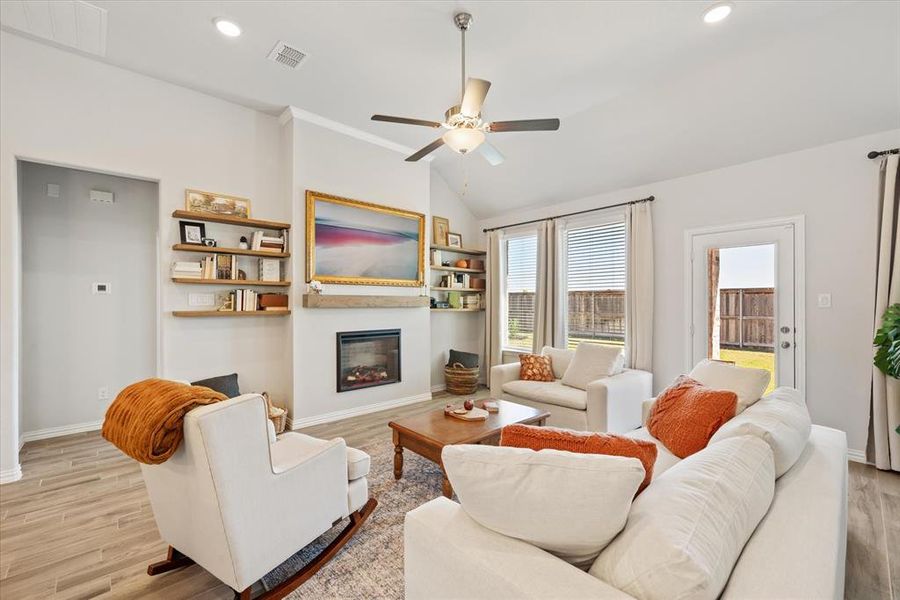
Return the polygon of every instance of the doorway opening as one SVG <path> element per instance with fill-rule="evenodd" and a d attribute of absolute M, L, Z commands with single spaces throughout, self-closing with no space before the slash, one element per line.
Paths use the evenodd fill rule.
<path fill-rule="evenodd" d="M 132 382 L 156 376 L 158 356 L 158 186 L 156 182 L 34 162 L 18 160 L 19 208 L 21 219 L 21 363 L 19 429 L 22 442 L 98 429 L 108 406 L 120 390 Z"/>
<path fill-rule="evenodd" d="M 775 354 L 775 255 L 776 247 L 773 243 L 748 246 L 709 248 L 707 264 L 708 290 L 712 296 L 708 308 L 707 358 L 734 363 L 738 366 L 764 369 L 770 372 L 771 378 L 766 394 L 773 390 L 777 380 Z"/>

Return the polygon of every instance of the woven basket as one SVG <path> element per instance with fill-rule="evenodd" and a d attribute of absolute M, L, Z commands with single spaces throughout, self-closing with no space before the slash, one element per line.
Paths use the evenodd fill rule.
<path fill-rule="evenodd" d="M 283 433 L 286 427 L 287 415 L 287 411 L 284 409 L 274 405 L 269 398 L 267 393 L 263 391 L 263 395 L 266 401 L 267 407 L 268 417 L 272 422 L 274 426 L 276 434 Z"/>
<path fill-rule="evenodd" d="M 459 395 L 466 395 L 473 394 L 477 389 L 480 367 L 467 368 L 455 362 L 453 366 L 445 366 L 444 371 L 445 375 L 446 391 L 452 394 Z"/>

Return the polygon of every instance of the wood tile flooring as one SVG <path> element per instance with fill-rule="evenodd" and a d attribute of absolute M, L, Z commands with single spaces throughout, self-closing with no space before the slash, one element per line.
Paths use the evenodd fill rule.
<path fill-rule="evenodd" d="M 164 557 L 166 545 L 158 535 L 138 465 L 103 440 L 97 431 L 28 443 L 22 450 L 23 480 L 0 487 L 0 596 L 4 600 L 35 598 L 199 598 L 205 600 L 232 598 L 232 591 L 197 566 L 151 578 L 146 575 L 146 564 Z M 856 600 L 900 600 L 900 475 L 877 471 L 872 467 L 851 463 L 846 597 Z M 360 446 L 391 437 L 387 422 L 396 417 L 417 414 L 445 404 L 446 397 L 431 401 L 304 429 L 304 433 L 322 437 L 343 436 L 349 445 Z"/>

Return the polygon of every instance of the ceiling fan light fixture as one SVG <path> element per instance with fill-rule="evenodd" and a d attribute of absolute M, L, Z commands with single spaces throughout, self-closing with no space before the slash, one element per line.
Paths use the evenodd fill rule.
<path fill-rule="evenodd" d="M 713 24 L 718 23 L 724 20 L 732 13 L 734 6 L 731 2 L 725 1 L 715 2 L 705 9 L 703 13 L 703 21 L 708 24 Z"/>
<path fill-rule="evenodd" d="M 443 134 L 442 138 L 445 144 L 457 153 L 465 154 L 475 149 L 485 141 L 485 135 L 482 130 L 473 128 L 455 128 L 449 130 Z"/>

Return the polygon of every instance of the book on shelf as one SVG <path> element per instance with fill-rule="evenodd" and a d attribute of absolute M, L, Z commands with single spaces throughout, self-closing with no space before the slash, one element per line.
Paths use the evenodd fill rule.
<path fill-rule="evenodd" d="M 432 250 L 431 264 L 438 267 L 442 266 L 442 255 L 440 250 Z"/>
<path fill-rule="evenodd" d="M 277 259 L 265 258 L 258 258 L 258 276 L 261 281 L 272 282 L 277 282 L 281 280 L 281 261 Z"/>
<path fill-rule="evenodd" d="M 229 302 L 232 311 L 239 312 L 244 312 L 257 310 L 258 295 L 256 291 L 248 289 L 240 288 L 229 293 Z"/>
<path fill-rule="evenodd" d="M 277 252 L 279 253 L 287 251 L 287 230 L 282 230 L 280 237 L 272 236 L 261 230 L 253 231 L 251 242 L 251 250 L 258 251 Z"/>
<path fill-rule="evenodd" d="M 172 277 L 176 278 L 191 279 L 200 279 L 202 275 L 201 264 L 199 261 L 175 261 L 172 266 Z"/>

